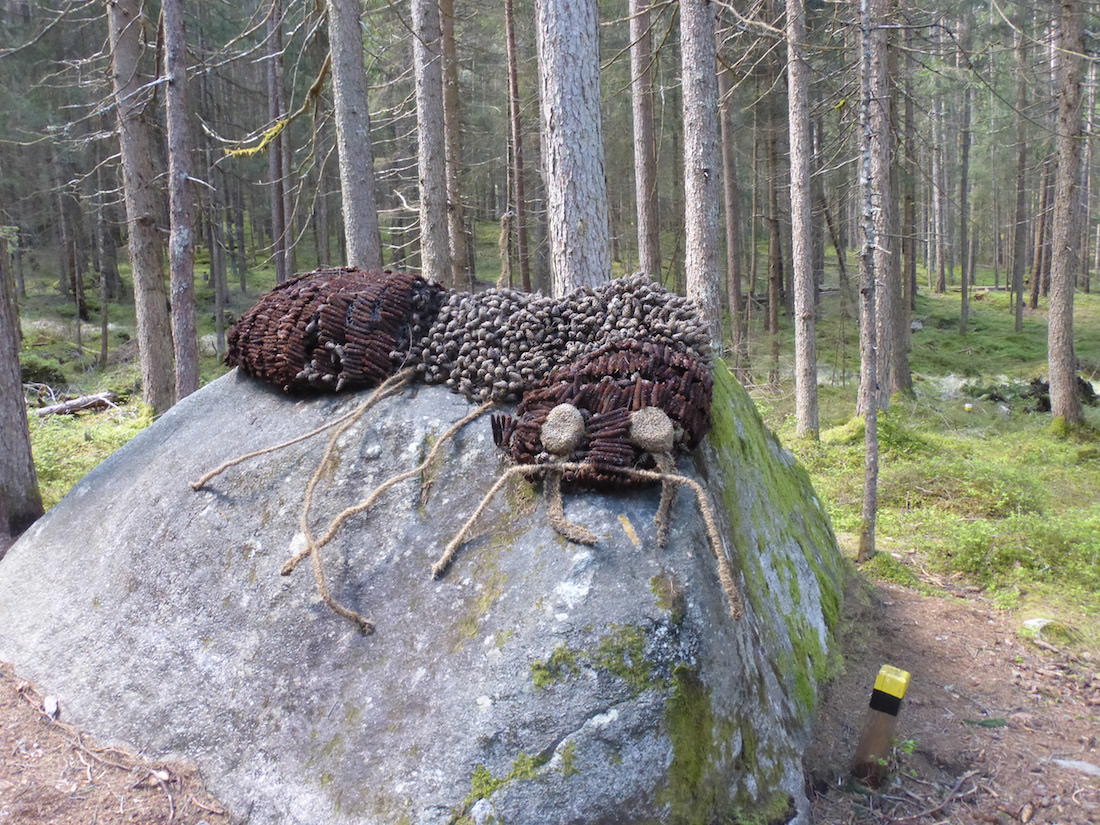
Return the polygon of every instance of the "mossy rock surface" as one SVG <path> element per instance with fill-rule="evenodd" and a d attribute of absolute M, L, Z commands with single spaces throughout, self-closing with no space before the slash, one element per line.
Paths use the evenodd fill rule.
<path fill-rule="evenodd" d="M 254 825 L 325 823 L 685 823 L 800 820 L 806 813 L 800 759 L 819 682 L 831 667 L 830 626 L 839 614 L 840 560 L 828 521 L 803 472 L 763 426 L 747 395 L 720 365 L 716 380 L 714 430 L 700 450 L 678 466 L 707 485 L 747 608 L 742 620 L 730 619 L 697 507 L 688 490 L 677 495 L 668 549 L 654 547 L 657 489 L 607 493 L 566 492 L 566 513 L 600 536 L 595 548 L 567 544 L 549 528 L 543 496 L 522 480 L 498 497 L 444 579 L 432 581 L 429 567 L 503 469 L 485 419 L 466 427 L 432 470 L 429 498 L 421 505 L 417 478 L 394 487 L 371 511 L 350 520 L 324 554 L 333 594 L 375 621 L 376 633 L 366 637 L 319 601 L 307 565 L 288 578 L 278 574 L 296 539 L 303 492 L 323 448 L 324 436 L 230 469 L 198 493 L 186 483 L 227 458 L 298 435 L 358 404 L 363 397 L 291 399 L 234 373 L 193 394 L 95 470 L 16 544 L 0 564 L 0 657 L 59 698 L 66 720 L 153 755 L 183 755 L 197 761 L 213 791 Z M 382 402 L 340 440 L 337 460 L 319 486 L 313 517 L 324 522 L 388 477 L 416 465 L 433 439 L 471 409 L 463 399 L 438 388 L 415 387 Z"/>

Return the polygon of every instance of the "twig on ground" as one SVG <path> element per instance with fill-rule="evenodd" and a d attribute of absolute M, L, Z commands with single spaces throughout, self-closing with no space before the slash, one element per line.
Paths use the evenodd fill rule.
<path fill-rule="evenodd" d="M 891 822 L 900 822 L 916 820 L 940 811 L 950 803 L 966 780 L 978 773 L 976 769 L 962 775 L 941 802 L 931 807 L 914 814 L 901 817 L 891 817 Z"/>
<path fill-rule="evenodd" d="M 197 808 L 203 811 L 220 816 L 226 816 L 228 815 L 226 811 L 212 807 L 206 805 L 197 800 L 194 796 L 189 796 L 189 802 Z"/>

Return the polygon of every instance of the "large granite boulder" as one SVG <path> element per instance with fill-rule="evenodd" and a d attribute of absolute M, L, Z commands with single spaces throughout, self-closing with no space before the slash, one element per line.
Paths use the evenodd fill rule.
<path fill-rule="evenodd" d="M 293 399 L 233 372 L 183 401 L 90 474 L 0 561 L 0 657 L 59 698 L 65 719 L 153 756 L 184 756 L 198 763 L 211 790 L 253 825 L 334 823 L 677 823 L 806 821 L 801 758 L 819 683 L 832 664 L 831 629 L 838 616 L 840 560 L 826 515 L 802 470 L 762 424 L 747 395 L 720 364 L 716 378 L 713 431 L 694 457 L 680 459 L 680 468 L 709 489 L 746 606 L 744 618 L 731 619 L 699 512 L 688 489 L 677 495 L 668 549 L 653 546 L 657 489 L 566 494 L 566 514 L 600 536 L 594 548 L 567 543 L 549 528 L 541 488 L 518 479 L 500 494 L 444 578 L 433 581 L 429 567 L 503 469 L 485 418 L 466 427 L 427 472 L 432 483 L 426 503 L 419 500 L 420 477 L 396 485 L 372 509 L 348 522 L 324 554 L 333 596 L 372 618 L 377 630 L 367 637 L 320 601 L 307 564 L 287 578 L 278 571 L 294 548 L 305 487 L 323 448 L 325 435 L 235 466 L 195 493 L 187 483 L 229 457 L 300 434 L 358 404 L 364 396 Z M 462 397 L 419 385 L 381 402 L 343 436 L 316 493 L 315 519 L 322 523 L 385 479 L 420 462 L 441 432 L 472 409 Z"/>

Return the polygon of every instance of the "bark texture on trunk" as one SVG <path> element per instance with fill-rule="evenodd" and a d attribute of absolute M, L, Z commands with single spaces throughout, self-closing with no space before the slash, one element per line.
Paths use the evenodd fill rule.
<path fill-rule="evenodd" d="M 458 65 L 454 32 L 454 0 L 440 0 L 443 70 L 443 100 L 445 128 L 445 151 L 448 234 L 451 269 L 450 284 L 452 288 L 467 290 L 473 288 L 473 270 L 469 263 L 466 241 L 465 218 L 461 186 L 462 148 Z M 529 281 L 525 286 L 529 291 Z"/>
<path fill-rule="evenodd" d="M 443 81 L 441 47 L 442 36 L 438 0 L 413 0 L 412 15 L 414 33 L 413 52 L 416 90 L 421 268 L 424 277 L 442 283 L 450 277 L 449 243 L 447 213 L 445 126 L 443 111 Z"/>
<path fill-rule="evenodd" d="M 659 278 L 661 271 L 658 212 L 657 171 L 653 81 L 653 53 L 649 0 L 630 0 L 630 47 L 635 189 L 639 266 L 641 271 L 654 278 Z"/>
<path fill-rule="evenodd" d="M 871 75 L 872 93 L 869 120 L 871 144 L 871 174 L 875 195 L 875 242 L 874 254 L 875 292 L 875 335 L 877 404 L 880 409 L 887 409 L 891 388 L 891 375 L 897 354 L 894 309 L 899 297 L 900 267 L 898 263 L 898 239 L 895 230 L 896 209 L 893 198 L 894 154 L 890 60 L 889 30 L 884 27 L 889 8 L 883 0 L 871 0 L 876 29 L 871 34 Z"/>
<path fill-rule="evenodd" d="M 169 79 L 166 91 L 166 125 L 168 149 L 168 190 L 170 215 L 169 258 L 172 334 L 175 358 L 175 385 L 177 401 L 197 390 L 199 385 L 194 276 L 194 231 L 192 210 L 191 165 L 191 141 L 187 107 L 186 38 L 181 0 L 162 0 L 165 47 L 164 56 L 165 76 Z"/>
<path fill-rule="evenodd" d="M 861 51 L 861 88 L 860 121 L 861 140 L 860 169 L 863 244 L 860 255 L 860 332 L 861 370 L 857 413 L 863 414 L 865 425 L 865 452 L 862 515 L 857 561 L 865 561 L 874 555 L 877 513 L 878 451 L 877 426 L 878 369 L 876 324 L 879 274 L 878 235 L 882 222 L 883 187 L 888 185 L 888 164 L 883 156 L 888 150 L 884 128 L 889 124 L 879 103 L 885 91 L 886 56 L 886 33 L 881 28 L 887 0 L 860 0 Z"/>
<path fill-rule="evenodd" d="M 961 302 L 959 328 L 960 334 L 966 334 L 968 325 L 970 306 L 970 293 L 973 276 L 970 261 L 970 252 L 969 163 L 971 139 L 971 104 L 972 92 L 968 83 L 964 86 L 959 137 L 960 168 L 959 177 L 959 243 Z M 970 47 L 970 21 L 968 13 L 964 13 L 958 28 L 958 48 L 956 66 L 960 73 L 966 68 L 966 56 Z"/>
<path fill-rule="evenodd" d="M 143 46 L 144 29 L 137 0 L 116 0 L 107 6 L 112 65 L 111 74 L 119 121 L 120 153 L 134 287 L 138 345 L 141 368 L 144 400 L 157 414 L 166 411 L 174 402 L 173 355 L 166 292 L 161 268 L 160 243 L 157 227 L 162 205 L 156 185 L 152 156 L 152 127 L 146 114 L 147 96 L 139 91 L 145 80 L 139 67 Z"/>
<path fill-rule="evenodd" d="M 1014 37 L 1017 77 L 1016 100 L 1016 153 L 1015 207 L 1013 225 L 1012 283 L 1014 310 L 1014 330 L 1018 333 L 1023 331 L 1023 292 L 1027 245 L 1026 179 L 1027 167 L 1027 134 L 1025 113 L 1027 109 L 1027 83 L 1025 70 L 1027 59 L 1027 42 L 1021 32 L 1016 32 Z"/>
<path fill-rule="evenodd" d="M 735 135 L 733 119 L 732 86 L 732 71 L 727 68 L 719 68 L 719 91 L 722 104 L 720 114 L 723 170 L 723 188 L 726 240 L 726 279 L 731 325 L 735 375 L 742 381 L 746 379 L 748 367 L 748 343 L 742 283 L 742 249 L 740 195 L 737 183 L 737 168 L 734 145 Z"/>
<path fill-rule="evenodd" d="M 282 144 L 285 139 L 285 130 L 273 138 L 268 147 L 268 175 L 270 179 L 270 198 L 272 253 L 277 283 L 284 283 L 288 277 L 286 249 L 288 240 L 286 205 L 284 189 L 287 184 L 283 174 L 283 157 Z M 267 62 L 266 75 L 269 119 L 273 126 L 283 117 L 282 72 L 282 0 L 271 0 L 267 22 L 268 50 L 274 54 Z"/>
<path fill-rule="evenodd" d="M 329 40 L 332 59 L 332 78 L 345 240 L 346 264 L 360 268 L 376 269 L 382 266 L 381 245 L 375 191 L 375 179 L 367 78 L 364 65 L 359 0 L 326 0 Z"/>
<path fill-rule="evenodd" d="M 539 0 L 537 12 L 537 31 L 543 136 L 543 157 L 551 270 L 552 294 L 559 297 L 578 287 L 596 285 L 610 279 L 611 264 L 608 237 L 608 207 L 600 107 L 598 16 L 596 0 Z"/>
<path fill-rule="evenodd" d="M 696 302 L 710 330 L 711 344 L 717 351 L 721 344 L 721 318 L 720 279 L 718 262 L 720 185 L 719 129 L 717 113 L 718 90 L 716 77 L 715 10 L 708 0 L 681 0 L 680 40 L 681 56 L 682 117 L 684 126 L 685 270 L 687 296 Z"/>
<path fill-rule="evenodd" d="M 809 106 L 809 67 L 803 55 L 803 44 L 805 40 L 805 0 L 786 0 L 786 30 L 787 58 L 793 284 L 794 292 L 796 433 L 801 436 L 816 438 L 818 433 L 817 365 L 815 321 L 815 287 L 813 273 L 811 178 L 811 144 Z"/>
<path fill-rule="evenodd" d="M 1052 228 L 1048 339 L 1048 361 L 1052 417 L 1072 426 L 1082 424 L 1084 420 L 1082 406 L 1077 390 L 1077 366 L 1073 340 L 1073 312 L 1075 279 L 1079 268 L 1079 241 L 1077 229 L 1082 134 L 1081 121 L 1081 102 L 1082 54 L 1084 47 L 1082 8 L 1079 0 L 1061 0 L 1059 36 L 1060 60 L 1057 133 L 1058 137 L 1058 159 L 1055 183 L 1053 224 Z"/>
<path fill-rule="evenodd" d="M 518 79 L 518 55 L 516 45 L 513 6 L 512 0 L 505 0 L 505 16 L 509 86 L 509 110 L 512 156 L 512 191 L 515 215 L 514 224 L 516 236 L 517 254 L 522 284 L 525 291 L 531 291 L 530 262 L 526 196 L 524 151 Z"/>
<path fill-rule="evenodd" d="M 20 534 L 44 512 L 33 461 L 20 372 L 19 355 L 18 315 L 15 284 L 9 269 L 7 242 L 0 237 L 0 558 L 5 553 L 10 539 Z"/>

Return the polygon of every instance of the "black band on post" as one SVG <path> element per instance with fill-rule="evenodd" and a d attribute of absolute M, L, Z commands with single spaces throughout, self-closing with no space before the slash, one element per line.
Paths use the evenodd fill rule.
<path fill-rule="evenodd" d="M 869 705 L 871 709 L 892 715 L 897 716 L 900 709 L 902 699 L 877 689 L 873 689 Z"/>

